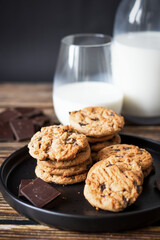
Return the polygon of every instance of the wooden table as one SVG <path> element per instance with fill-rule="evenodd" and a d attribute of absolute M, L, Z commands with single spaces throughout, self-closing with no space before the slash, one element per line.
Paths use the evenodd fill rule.
<path fill-rule="evenodd" d="M 66 239 L 70 240 L 77 239 L 81 240 L 86 239 L 153 239 L 160 239 L 160 221 L 149 227 L 143 229 L 139 229 L 130 231 L 126 231 L 121 233 L 110 233 L 92 234 L 64 231 L 55 228 L 51 228 L 47 226 L 40 225 L 22 216 L 9 206 L 7 202 L 3 198 L 0 193 L 0 239 L 23 239 L 23 238 L 32 240 L 33 239 Z M 15 107 L 19 106 L 34 107 L 40 108 L 47 114 L 55 121 L 57 121 L 53 108 L 52 97 L 52 84 L 0 84 L 0 112 L 9 107 Z M 123 132 L 153 139 L 160 141 L 160 126 L 133 126 L 129 125 L 124 128 Z M 27 144 L 27 140 L 26 142 L 16 142 L 12 143 L 8 142 L 0 142 L 0 164 L 13 152 L 26 144 Z"/>

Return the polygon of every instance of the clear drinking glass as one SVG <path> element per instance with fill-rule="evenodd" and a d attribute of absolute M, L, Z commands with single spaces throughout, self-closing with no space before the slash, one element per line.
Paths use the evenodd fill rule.
<path fill-rule="evenodd" d="M 119 89 L 112 85 L 111 62 L 111 37 L 101 34 L 77 34 L 75 35 L 71 35 L 66 37 L 61 40 L 61 43 L 57 66 L 54 78 L 53 93 L 53 99 L 55 112 L 59 121 L 63 124 L 69 124 L 69 112 L 81 109 L 88 106 L 101 106 L 114 109 L 119 114 L 122 106 L 123 96 Z"/>

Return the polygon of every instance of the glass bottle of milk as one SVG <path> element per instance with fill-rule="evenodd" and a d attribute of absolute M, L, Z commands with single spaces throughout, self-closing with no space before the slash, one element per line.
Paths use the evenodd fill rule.
<path fill-rule="evenodd" d="M 114 83 L 122 89 L 124 95 L 123 114 L 131 120 L 141 123 L 160 123 L 160 0 L 122 0 L 117 12 L 116 15 L 114 27 L 114 34 L 112 48 L 112 71 Z"/>

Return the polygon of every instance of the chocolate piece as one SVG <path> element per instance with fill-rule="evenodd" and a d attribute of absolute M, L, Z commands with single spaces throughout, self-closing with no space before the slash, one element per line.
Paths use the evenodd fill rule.
<path fill-rule="evenodd" d="M 21 192 L 22 188 L 26 186 L 32 181 L 34 180 L 31 179 L 25 179 L 21 180 L 21 182 L 19 186 L 19 190 L 18 197 L 22 197 L 23 195 Z"/>
<path fill-rule="evenodd" d="M 36 178 L 36 179 L 32 181 L 24 187 L 21 190 L 22 195 L 26 197 L 32 204 L 38 207 L 42 207 L 46 205 L 46 204 L 50 202 L 62 193 L 58 191 L 53 187 L 39 178 Z"/>
<path fill-rule="evenodd" d="M 105 183 L 104 183 L 100 185 L 101 192 L 103 192 L 104 191 L 106 187 Z"/>
<path fill-rule="evenodd" d="M 50 124 L 50 120 L 47 116 L 41 115 L 42 116 L 37 116 L 32 119 L 32 121 L 35 126 L 36 130 L 38 130 L 42 127 Z"/>
<path fill-rule="evenodd" d="M 0 113 L 0 122 L 8 122 L 12 120 L 21 116 L 21 114 L 15 110 L 13 109 L 6 109 L 6 110 Z"/>
<path fill-rule="evenodd" d="M 160 178 L 159 178 L 155 180 L 154 184 L 156 188 L 160 191 Z"/>
<path fill-rule="evenodd" d="M 18 108 L 14 108 L 24 117 L 30 117 L 28 118 L 36 116 L 43 113 L 42 112 L 42 111 L 38 109 L 34 108 L 22 107 L 16 107 Z"/>
<path fill-rule="evenodd" d="M 13 141 L 14 139 L 14 137 L 11 129 L 9 123 L 6 123 L 0 122 L 0 142 Z"/>
<path fill-rule="evenodd" d="M 34 132 L 34 127 L 32 121 L 33 120 L 22 118 L 24 119 L 16 119 L 10 122 L 10 125 L 13 132 L 15 136 L 17 141 L 19 141 L 29 139 L 33 136 Z"/>
<path fill-rule="evenodd" d="M 91 120 L 95 121 L 99 121 L 99 118 L 91 118 Z"/>
<path fill-rule="evenodd" d="M 79 122 L 80 127 L 81 126 L 85 126 L 89 124 L 85 123 L 87 124 Z"/>

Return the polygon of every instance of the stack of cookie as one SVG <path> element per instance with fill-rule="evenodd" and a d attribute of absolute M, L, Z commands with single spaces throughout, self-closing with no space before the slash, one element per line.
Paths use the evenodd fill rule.
<path fill-rule="evenodd" d="M 105 108 L 103 107 L 88 107 L 81 110 L 77 111 L 70 112 L 70 114 L 69 118 L 71 126 L 77 131 L 86 135 L 91 148 L 92 156 L 93 159 L 96 159 L 97 152 L 107 146 L 120 143 L 121 142 L 121 138 L 120 137 L 117 133 L 123 128 L 124 124 L 124 118 L 113 111 Z"/>
<path fill-rule="evenodd" d="M 153 168 L 153 159 L 150 153 L 144 149 L 134 145 L 124 144 L 118 144 L 116 145 L 110 146 L 103 149 L 98 152 L 97 157 L 98 161 L 89 171 L 84 189 L 84 194 L 85 198 L 89 201 L 92 206 L 106 210 L 118 212 L 124 210 L 128 206 L 135 202 L 138 197 L 142 191 L 142 187 L 144 177 L 147 177 L 151 172 Z"/>
<path fill-rule="evenodd" d="M 46 182 L 53 182 L 59 184 L 72 184 L 80 182 L 86 180 L 87 173 L 92 164 L 91 153 L 89 144 L 85 135 L 75 132 L 71 127 L 67 126 L 57 125 L 52 126 L 43 128 L 33 136 L 28 146 L 30 155 L 36 159 L 37 159 L 37 165 L 35 170 L 36 176 L 42 179 Z"/>

